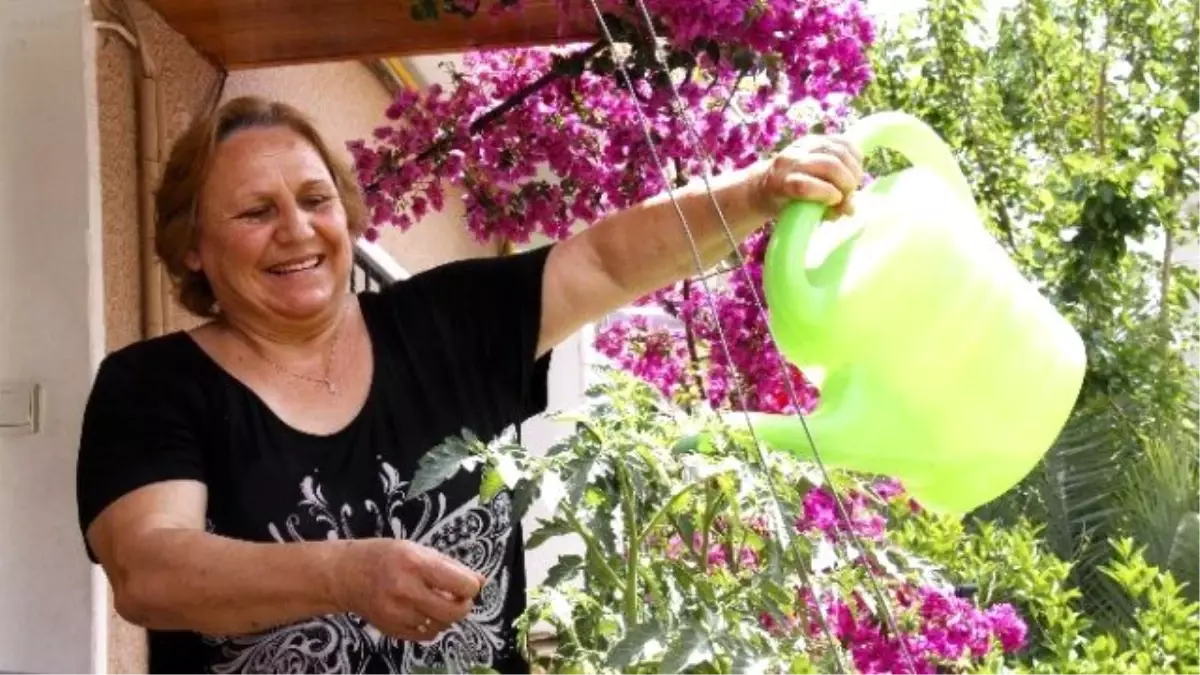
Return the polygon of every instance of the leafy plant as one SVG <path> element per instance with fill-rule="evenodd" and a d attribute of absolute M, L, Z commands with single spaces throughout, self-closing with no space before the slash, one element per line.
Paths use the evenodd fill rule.
<path fill-rule="evenodd" d="M 546 500 L 552 514 L 530 534 L 526 548 L 534 550 L 555 536 L 579 537 L 583 554 L 561 555 L 516 627 L 537 668 L 552 672 L 926 672 L 1123 673 L 1196 672 L 1200 666 L 1200 609 L 1172 574 L 1146 561 L 1147 548 L 1126 537 L 1106 542 L 1112 553 L 1096 566 L 1128 601 L 1131 621 L 1115 630 L 1089 617 L 1070 563 L 1047 548 L 1041 527 L 1024 518 L 1008 524 L 928 514 L 896 482 L 837 473 L 827 485 L 812 465 L 775 453 L 763 460 L 715 414 L 688 412 L 630 374 L 611 370 L 579 413 L 563 417 L 576 423 L 576 432 L 539 457 L 504 438 L 486 444 L 470 436 L 451 439 L 423 459 L 409 491 L 427 491 L 462 468 L 482 470 L 481 500 L 512 489 L 517 517 L 537 498 Z M 527 638 L 537 625 L 548 625 L 555 634 L 554 649 L 535 654 Z"/>
<path fill-rule="evenodd" d="M 1029 647 L 1004 666 L 1008 672 L 1049 673 L 1186 673 L 1200 670 L 1200 606 L 1188 599 L 1172 574 L 1146 562 L 1145 549 L 1137 547 L 1129 537 L 1107 543 L 1114 555 L 1100 568 L 1130 600 L 1133 619 L 1127 626 L 1110 631 L 1081 611 L 1082 594 L 1071 582 L 1071 565 L 1042 547 L 1040 528 L 1025 520 L 1003 526 L 983 521 L 966 522 L 924 514 L 901 523 L 894 534 L 897 543 L 938 563 L 948 578 L 960 584 L 970 585 L 980 603 L 1011 602 L 1029 622 Z M 995 662 L 986 665 L 990 673 L 1000 666 Z"/>
<path fill-rule="evenodd" d="M 583 554 L 562 556 L 534 596 L 520 627 L 526 634 L 537 622 L 548 622 L 556 631 L 557 648 L 541 665 L 562 672 L 843 672 L 927 672 L 931 667 L 961 670 L 1022 646 L 1025 626 L 1007 604 L 980 607 L 961 597 L 927 562 L 889 541 L 885 514 L 918 510 L 891 481 L 868 482 L 838 473 L 827 485 L 813 466 L 775 453 L 764 463 L 738 434 L 728 433 L 718 415 L 686 412 L 634 376 L 613 370 L 606 383 L 590 391 L 587 409 L 574 417 L 576 432 L 538 458 L 504 439 L 488 444 L 453 439 L 423 462 L 414 483 L 424 488 L 453 474 L 454 461 L 483 469 L 481 499 L 507 487 L 521 504 L 536 496 L 548 500 L 554 515 L 531 534 L 527 545 L 532 551 L 553 536 L 577 536 L 583 543 Z"/>

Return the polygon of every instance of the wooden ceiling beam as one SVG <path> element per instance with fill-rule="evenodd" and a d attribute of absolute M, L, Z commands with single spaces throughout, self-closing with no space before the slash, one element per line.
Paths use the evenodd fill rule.
<path fill-rule="evenodd" d="M 596 38 L 595 24 L 582 15 L 564 19 L 556 0 L 523 0 L 521 9 L 490 17 L 487 2 L 477 16 L 443 15 L 434 20 L 416 21 L 410 15 L 411 0 L 143 0 L 171 26 L 214 63 L 228 70 L 330 61 L 359 60 L 459 52 L 478 49 L 590 42 Z"/>

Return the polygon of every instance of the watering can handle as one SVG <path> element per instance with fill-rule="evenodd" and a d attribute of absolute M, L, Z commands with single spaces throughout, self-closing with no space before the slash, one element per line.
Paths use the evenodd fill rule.
<path fill-rule="evenodd" d="M 971 188 L 950 148 L 935 131 L 920 119 L 902 112 L 889 111 L 870 115 L 860 120 L 847 129 L 845 136 L 860 147 L 864 155 L 869 155 L 875 150 L 881 148 L 892 150 L 903 155 L 914 165 L 930 169 L 944 180 L 954 193 L 972 205 L 974 200 Z"/>
<path fill-rule="evenodd" d="M 805 264 L 806 255 L 814 230 L 824 218 L 826 209 L 821 203 L 796 201 L 786 206 L 781 213 L 765 254 L 763 285 L 767 306 L 781 309 L 770 313 L 771 331 L 781 352 L 793 363 L 802 363 L 812 355 L 804 353 L 804 340 L 826 323 L 833 304 L 835 288 L 814 285 Z M 844 134 L 867 155 L 880 148 L 890 149 L 904 155 L 913 165 L 928 168 L 944 179 L 952 192 L 974 207 L 972 191 L 951 150 L 932 128 L 916 117 L 902 112 L 889 111 L 870 115 L 853 124 Z"/>

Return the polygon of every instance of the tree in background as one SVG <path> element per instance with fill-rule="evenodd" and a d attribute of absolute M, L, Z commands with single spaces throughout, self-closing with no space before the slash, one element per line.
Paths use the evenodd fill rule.
<path fill-rule="evenodd" d="M 1183 203 L 1199 189 L 1196 165 L 1197 55 L 1197 0 L 1020 0 L 1001 12 L 994 26 L 980 0 L 930 0 L 926 8 L 882 32 L 873 54 L 876 78 L 856 102 L 858 110 L 901 109 L 925 119 L 955 148 L 991 230 L 1014 259 L 1082 333 L 1090 363 L 1075 415 L 1042 466 L 1017 490 L 980 512 L 980 516 L 1008 520 L 1027 515 L 1045 526 L 1044 536 L 1056 554 L 1077 563 L 1073 572 L 1092 610 L 1115 621 L 1127 620 L 1123 598 L 1097 569 L 1111 554 L 1107 538 L 1130 534 L 1148 548 L 1148 558 L 1189 581 L 1196 593 L 1197 492 L 1196 368 L 1185 356 L 1196 347 L 1196 272 L 1171 258 L 1182 237 L 1195 230 L 1195 214 L 1184 215 Z M 1146 245 L 1163 241 L 1165 257 Z"/>
<path fill-rule="evenodd" d="M 655 42 L 635 5 L 603 2 L 618 50 L 611 50 L 604 41 L 589 47 L 506 50 L 466 54 L 462 68 L 451 72 L 453 87 L 401 93 L 387 112 L 393 123 L 376 130 L 374 139 L 350 144 L 376 227 L 409 227 L 416 220 L 445 206 L 445 185 L 458 186 L 465 196 L 466 226 L 480 241 L 498 237 L 522 244 L 537 235 L 561 240 L 575 227 L 699 177 L 749 165 L 815 124 L 835 124 L 846 114 L 846 105 L 871 78 L 866 52 L 874 29 L 857 0 L 734 0 L 718 3 L 681 0 L 645 0 L 659 43 Z M 615 323 L 598 336 L 600 350 L 678 401 L 705 399 L 714 406 L 793 411 L 791 392 L 798 392 L 800 408 L 811 407 L 816 392 L 794 367 L 785 368 L 773 346 L 755 297 L 761 299 L 761 261 L 766 239 L 758 235 L 740 248 L 746 267 L 725 266 L 704 283 L 688 281 L 642 300 L 681 320 L 684 329 L 653 327 L 640 320 Z M 437 14 L 435 3 L 416 2 L 414 10 L 421 18 Z M 571 11 L 591 11 L 588 2 L 573 2 Z M 637 94 L 636 103 L 627 88 L 626 74 Z M 653 147 L 647 140 L 643 125 L 649 126 Z"/>

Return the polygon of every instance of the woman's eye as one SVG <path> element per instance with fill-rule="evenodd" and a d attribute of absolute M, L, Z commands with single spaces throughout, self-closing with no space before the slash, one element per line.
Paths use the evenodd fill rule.
<path fill-rule="evenodd" d="M 331 197 L 324 195 L 316 195 L 305 198 L 304 203 L 310 208 L 316 208 L 330 201 Z"/>
<path fill-rule="evenodd" d="M 266 217 L 270 214 L 271 208 L 268 206 L 263 206 L 250 209 L 243 212 L 239 217 L 246 219 L 260 220 Z"/>

